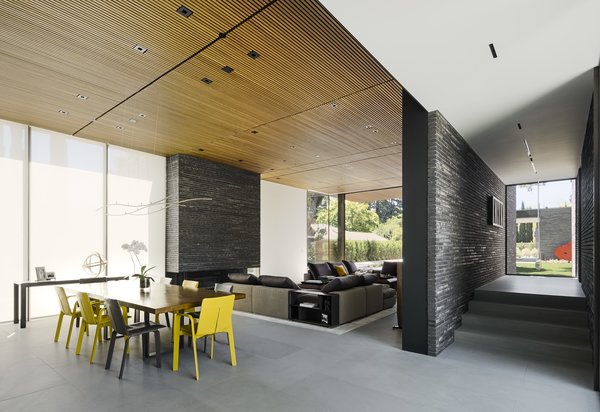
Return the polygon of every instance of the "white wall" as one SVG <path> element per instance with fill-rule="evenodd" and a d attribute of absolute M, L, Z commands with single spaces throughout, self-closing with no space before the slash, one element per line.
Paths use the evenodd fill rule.
<path fill-rule="evenodd" d="M 304 190 L 265 181 L 261 181 L 261 274 L 268 274 L 286 276 L 297 282 L 301 281 L 306 270 L 307 258 L 307 243 L 306 212 L 307 192 Z"/>

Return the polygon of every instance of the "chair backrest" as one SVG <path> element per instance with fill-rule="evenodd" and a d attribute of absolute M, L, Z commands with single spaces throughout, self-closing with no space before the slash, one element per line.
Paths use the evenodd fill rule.
<path fill-rule="evenodd" d="M 187 280 L 183 280 L 182 285 L 182 287 L 186 288 L 190 288 L 194 289 L 198 288 L 199 284 L 199 282 L 197 281 Z"/>
<path fill-rule="evenodd" d="M 88 294 L 83 292 L 77 292 L 77 300 L 78 300 L 82 315 L 82 317 L 87 324 L 96 324 L 96 317 Z"/>
<path fill-rule="evenodd" d="M 118 333 L 122 335 L 127 335 L 127 326 L 125 323 L 119 302 L 113 299 L 105 299 L 104 303 L 107 310 L 111 325 L 112 328 Z"/>
<path fill-rule="evenodd" d="M 64 288 L 59 286 L 55 286 L 55 291 L 57 295 L 59 302 L 60 307 L 62 312 L 67 315 L 72 315 L 72 311 L 69 305 L 68 299 L 65 292 Z"/>
<path fill-rule="evenodd" d="M 172 280 L 173 279 L 169 278 L 165 277 L 166 278 L 161 278 L 160 283 L 163 284 L 170 285 Z"/>
<path fill-rule="evenodd" d="M 200 336 L 209 335 L 220 332 L 224 332 L 231 329 L 232 325 L 232 317 L 235 294 L 226 296 L 211 298 L 207 298 L 202 301 L 202 311 L 201 309 L 198 325 L 198 333 Z"/>
<path fill-rule="evenodd" d="M 216 283 L 214 287 L 214 291 L 217 292 L 219 292 L 232 293 L 233 285 L 231 284 L 224 284 Z"/>

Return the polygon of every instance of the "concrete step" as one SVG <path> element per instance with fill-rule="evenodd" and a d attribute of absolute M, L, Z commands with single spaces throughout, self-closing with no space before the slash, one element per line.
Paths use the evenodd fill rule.
<path fill-rule="evenodd" d="M 575 360 L 585 362 L 592 362 L 592 353 L 591 346 L 580 346 L 564 345 L 546 341 L 533 340 L 495 333 L 483 333 L 468 327 L 463 326 L 455 331 L 455 341 L 487 348 L 496 348 L 500 350 L 526 355 L 536 355 L 547 356 L 569 360 Z"/>
<path fill-rule="evenodd" d="M 481 315 L 497 318 L 501 318 L 566 326 L 582 328 L 588 329 L 588 316 L 587 312 L 580 310 L 559 309 L 543 307 L 509 304 L 476 300 L 472 300 L 469 304 L 468 314 Z"/>
<path fill-rule="evenodd" d="M 480 301 L 500 303 L 516 305 L 542 307 L 556 309 L 560 309 L 586 311 L 586 306 L 585 299 L 580 297 L 574 297 L 547 295 L 543 295 L 519 293 L 479 290 L 475 290 L 474 301 Z"/>
<path fill-rule="evenodd" d="M 541 342 L 549 342 L 555 344 L 564 346 L 585 347 L 589 346 L 589 329 L 581 327 L 576 327 L 529 321 L 467 313 L 462 318 L 462 326 L 467 330 L 475 332 L 502 336 Z"/>

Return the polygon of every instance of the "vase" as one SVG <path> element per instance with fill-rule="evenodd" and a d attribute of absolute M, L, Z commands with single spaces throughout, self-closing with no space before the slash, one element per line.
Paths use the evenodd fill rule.
<path fill-rule="evenodd" d="M 150 284 L 151 280 L 148 278 L 140 278 L 140 289 L 142 293 L 149 293 L 150 291 Z"/>

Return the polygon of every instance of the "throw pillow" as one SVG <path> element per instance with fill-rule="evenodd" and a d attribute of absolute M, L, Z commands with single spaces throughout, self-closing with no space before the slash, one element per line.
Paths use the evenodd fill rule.
<path fill-rule="evenodd" d="M 353 261 L 342 260 L 342 262 L 346 267 L 349 274 L 353 274 L 358 271 L 358 267 L 356 265 Z"/>
<path fill-rule="evenodd" d="M 332 271 L 330 267 L 327 263 L 312 263 L 308 262 L 308 267 L 315 279 L 317 279 L 323 276 L 332 276 L 336 274 L 331 272 Z"/>
<path fill-rule="evenodd" d="M 246 284 L 255 285 L 260 284 L 259 280 L 256 276 L 252 274 L 235 273 L 231 273 L 227 275 L 229 279 L 230 280 L 235 283 Z"/>
<path fill-rule="evenodd" d="M 335 263 L 329 262 L 327 262 L 327 264 L 330 268 L 331 271 L 334 276 L 339 276 L 336 269 L 336 266 L 343 266 L 343 262 L 339 261 L 340 262 L 333 262 Z"/>
<path fill-rule="evenodd" d="M 348 273 L 346 267 L 343 265 L 336 265 L 335 268 L 337 275 L 341 277 L 348 275 Z"/>
<path fill-rule="evenodd" d="M 327 293 L 349 289 L 360 285 L 360 281 L 359 276 L 349 275 L 344 277 L 338 277 L 334 279 L 325 285 L 321 290 L 322 292 Z"/>
<path fill-rule="evenodd" d="M 261 275 L 259 278 L 260 283 L 265 286 L 273 287 L 278 288 L 299 289 L 301 288 L 288 277 L 267 275 Z"/>

